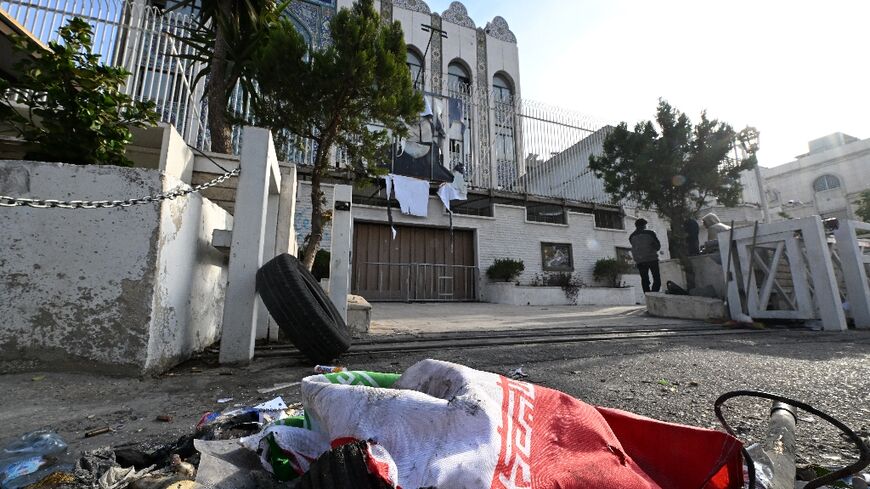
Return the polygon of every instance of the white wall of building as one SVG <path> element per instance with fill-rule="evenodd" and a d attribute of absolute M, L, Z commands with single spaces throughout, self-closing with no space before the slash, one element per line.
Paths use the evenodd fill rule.
<path fill-rule="evenodd" d="M 472 28 L 445 21 L 442 24 L 442 29 L 446 31 L 448 37 L 442 40 L 442 57 L 444 65 L 443 69 L 445 80 L 448 66 L 450 62 L 456 59 L 462 60 L 465 64 L 472 78 L 472 84 L 477 85 L 483 83 L 487 87 L 487 82 L 483 80 L 478 80 L 477 71 L 477 41 L 476 30 Z"/>
<path fill-rule="evenodd" d="M 667 223 L 651 212 L 627 209 L 623 230 L 595 228 L 593 215 L 573 212 L 568 213 L 567 224 L 553 224 L 527 221 L 525 207 L 495 204 L 493 217 L 472 216 L 456 214 L 452 217 L 454 228 L 473 230 L 476 236 L 476 261 L 481 271 L 483 291 L 486 283 L 485 270 L 498 258 L 522 259 L 526 269 L 519 279 L 523 283 L 529 283 L 536 274 L 542 273 L 541 242 L 571 243 L 575 271 L 588 286 L 599 285 L 593 280 L 592 270 L 597 259 L 616 257 L 616 248 L 631 248 L 627 238 L 634 229 L 633 220 L 641 216 L 650 222 L 648 227 L 657 233 L 662 244 L 662 259 L 668 259 Z M 427 218 L 402 215 L 396 207 L 392 210 L 394 222 L 398 225 L 407 224 L 419 226 L 431 226 L 446 229 L 450 224 L 449 216 L 438 198 L 430 197 Z M 310 182 L 299 182 L 297 198 L 297 230 L 300 242 L 310 229 L 310 205 L 302 211 L 310 195 Z M 352 214 L 354 221 L 387 223 L 386 207 L 354 204 Z M 331 203 L 332 185 L 323 185 L 327 201 Z M 321 243 L 321 248 L 329 249 L 330 244 L 328 231 Z"/>
<path fill-rule="evenodd" d="M 856 204 L 861 192 L 870 188 L 870 139 L 850 141 L 848 136 L 842 135 L 839 146 L 830 147 L 798 157 L 795 161 L 771 168 L 762 168 L 773 219 L 780 220 L 784 218 L 781 213 L 796 218 L 817 215 L 855 219 Z M 840 182 L 840 187 L 818 192 L 814 191 L 814 181 L 824 175 L 833 175 Z"/>

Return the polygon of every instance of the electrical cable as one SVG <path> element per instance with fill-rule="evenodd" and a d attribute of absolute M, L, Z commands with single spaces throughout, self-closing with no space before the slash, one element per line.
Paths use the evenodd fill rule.
<path fill-rule="evenodd" d="M 721 395 L 714 403 L 714 411 L 717 418 L 727 432 L 737 437 L 723 416 L 721 408 L 724 403 L 730 399 L 737 397 L 755 397 L 784 403 L 812 414 L 824 420 L 838 428 L 857 447 L 859 454 L 859 459 L 852 464 L 812 480 L 805 485 L 803 489 L 815 489 L 844 477 L 856 474 L 870 465 L 870 449 L 861 437 L 839 420 L 805 403 L 777 395 L 758 391 L 746 390 L 736 390 Z M 754 464 L 744 448 L 744 456 L 746 457 L 750 480 L 749 488 L 754 489 Z"/>
<path fill-rule="evenodd" d="M 187 142 L 187 146 L 191 149 L 197 152 L 202 156 L 209 160 L 213 164 L 226 173 L 231 172 L 219 164 L 210 156 L 200 149 L 188 143 Z"/>

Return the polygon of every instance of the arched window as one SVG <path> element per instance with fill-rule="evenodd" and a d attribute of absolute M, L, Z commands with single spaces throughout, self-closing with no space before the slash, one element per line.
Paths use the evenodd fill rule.
<path fill-rule="evenodd" d="M 513 100 L 513 90 L 512 85 L 508 79 L 500 74 L 496 74 L 493 79 L 493 84 L 494 102 L 499 103 L 512 104 Z"/>
<path fill-rule="evenodd" d="M 841 186 L 839 180 L 836 176 L 828 174 L 829 175 L 824 175 L 818 178 L 814 181 L 813 186 L 815 192 L 819 192 L 838 188 Z"/>
<path fill-rule="evenodd" d="M 468 93 L 471 82 L 471 77 L 468 70 L 466 68 L 462 63 L 456 61 L 449 63 L 448 70 L 448 92 L 452 95 L 457 94 L 459 95 Z"/>
<path fill-rule="evenodd" d="M 406 61 L 411 74 L 412 82 L 416 89 L 422 89 L 424 85 L 425 70 L 423 58 L 418 53 L 416 50 L 409 48 L 407 51 L 407 56 Z"/>
<path fill-rule="evenodd" d="M 493 108 L 495 123 L 495 149 L 497 178 L 499 187 L 504 188 L 511 188 L 518 177 L 515 147 L 513 93 L 512 85 L 506 77 L 497 73 L 493 78 Z"/>
<path fill-rule="evenodd" d="M 473 124 L 473 106 L 470 99 L 471 76 L 465 64 L 455 59 L 448 66 L 448 103 L 449 123 L 448 127 L 450 168 L 462 172 L 468 177 L 473 175 L 471 151 L 471 135 Z"/>

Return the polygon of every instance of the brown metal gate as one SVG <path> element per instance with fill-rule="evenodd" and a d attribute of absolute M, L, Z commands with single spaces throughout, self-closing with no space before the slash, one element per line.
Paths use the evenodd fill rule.
<path fill-rule="evenodd" d="M 453 230 L 452 247 L 449 229 L 411 226 L 396 226 L 397 232 L 396 238 L 392 239 L 392 232 L 388 224 L 356 222 L 354 226 L 352 292 L 371 301 L 471 301 L 477 300 L 478 270 L 475 263 L 473 231 L 467 230 Z"/>

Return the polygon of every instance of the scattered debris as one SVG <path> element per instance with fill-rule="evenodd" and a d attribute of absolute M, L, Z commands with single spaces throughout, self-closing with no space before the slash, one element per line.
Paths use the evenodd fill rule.
<path fill-rule="evenodd" d="M 174 418 L 170 415 L 159 415 L 156 417 L 156 421 L 165 422 L 172 422 Z"/>
<path fill-rule="evenodd" d="M 37 482 L 27 486 L 27 489 L 54 489 L 62 486 L 72 484 L 77 480 L 73 474 L 67 472 L 57 471 L 49 474 Z"/>
<path fill-rule="evenodd" d="M 124 468 L 117 466 L 113 466 L 101 475 L 98 481 L 100 489 L 118 489 L 126 487 L 132 482 L 142 478 L 146 475 L 154 470 L 156 466 L 152 466 L 137 472 L 135 467 Z"/>
<path fill-rule="evenodd" d="M 529 377 L 528 374 L 524 373 L 522 369 L 522 367 L 520 367 L 513 370 L 509 373 L 509 377 L 513 379 L 518 379 L 525 378 Z"/>
<path fill-rule="evenodd" d="M 269 401 L 259 404 L 253 408 L 259 411 L 283 411 L 287 409 L 287 406 L 282 397 L 279 396 Z"/>
<path fill-rule="evenodd" d="M 228 397 L 226 398 L 220 398 L 215 402 L 223 404 L 230 402 L 233 400 L 233 397 Z"/>
<path fill-rule="evenodd" d="M 85 438 L 88 438 L 108 433 L 112 432 L 112 428 L 107 426 L 105 427 L 97 428 L 92 430 L 86 431 L 84 435 Z"/>
<path fill-rule="evenodd" d="M 187 462 L 182 461 L 180 455 L 176 454 L 172 454 L 170 461 L 170 466 L 172 471 L 177 474 L 194 480 L 196 473 L 196 468 L 191 464 Z"/>
<path fill-rule="evenodd" d="M 44 375 L 39 375 L 32 377 L 31 381 L 38 382 L 43 380 L 47 377 Z"/>
<path fill-rule="evenodd" d="M 273 392 L 279 390 L 284 389 L 295 386 L 300 384 L 300 382 L 289 382 L 287 383 L 275 384 L 271 387 L 267 388 L 263 388 L 257 389 L 257 392 L 263 394 Z"/>
<path fill-rule="evenodd" d="M 313 370 L 317 374 L 322 374 L 344 372 L 348 370 L 345 367 L 339 366 L 316 365 Z"/>

